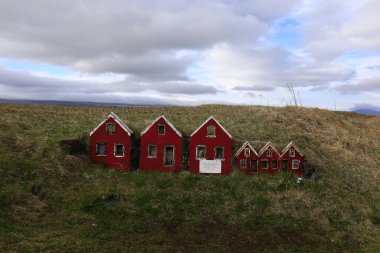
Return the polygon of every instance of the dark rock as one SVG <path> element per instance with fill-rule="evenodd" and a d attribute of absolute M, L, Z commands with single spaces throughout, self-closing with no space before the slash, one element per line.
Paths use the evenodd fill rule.
<path fill-rule="evenodd" d="M 71 154 L 72 155 L 79 154 L 83 154 L 87 152 L 87 141 L 88 137 L 87 133 L 83 133 L 80 137 L 75 139 L 71 139 L 61 140 L 59 143 L 60 148 L 67 153 Z"/>
<path fill-rule="evenodd" d="M 32 194 L 36 196 L 37 196 L 41 193 L 42 189 L 42 186 L 38 184 L 36 185 L 32 185 Z"/>

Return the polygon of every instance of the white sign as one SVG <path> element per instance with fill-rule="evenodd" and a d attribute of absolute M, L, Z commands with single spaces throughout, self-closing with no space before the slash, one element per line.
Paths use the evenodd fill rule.
<path fill-rule="evenodd" d="M 199 160 L 200 164 L 199 163 L 200 173 L 207 173 L 220 174 L 221 172 L 221 160 L 208 160 L 203 159 Z"/>

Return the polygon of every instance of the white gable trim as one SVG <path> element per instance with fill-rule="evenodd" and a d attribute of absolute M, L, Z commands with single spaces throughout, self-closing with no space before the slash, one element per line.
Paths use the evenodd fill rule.
<path fill-rule="evenodd" d="M 221 128 L 232 140 L 232 137 L 230 133 L 212 116 L 210 116 L 207 120 L 194 131 L 190 136 L 190 137 L 192 136 L 202 128 L 206 123 L 212 119 L 216 122 L 219 127 L 221 127 Z"/>
<path fill-rule="evenodd" d="M 259 155 L 260 157 L 270 146 L 280 157 L 281 155 L 273 145 L 270 141 L 268 142 L 267 142 L 265 146 L 260 150 Z"/>
<path fill-rule="evenodd" d="M 114 113 L 112 111 L 107 117 L 107 119 L 103 120 L 91 133 L 90 131 L 90 136 L 95 132 L 97 131 L 99 127 L 105 123 L 110 117 L 114 119 L 117 124 L 118 122 L 118 124 L 121 128 L 125 130 L 130 137 L 132 133 L 133 133 L 131 129 Z"/>
<path fill-rule="evenodd" d="M 158 120 L 162 118 L 168 125 L 169 126 L 172 128 L 179 137 L 182 137 L 182 135 L 174 126 L 164 115 L 161 115 L 156 119 L 147 127 L 140 133 L 141 136 L 147 132 Z"/>
<path fill-rule="evenodd" d="M 303 158 L 303 155 L 299 150 L 297 146 L 292 142 L 290 142 L 282 151 L 282 152 L 281 156 L 287 152 L 290 148 L 291 146 L 292 148 L 292 145 Z"/>
<path fill-rule="evenodd" d="M 250 145 L 249 141 L 246 141 L 237 152 L 235 155 L 236 158 L 245 148 L 247 146 L 253 151 L 256 156 L 258 156 L 258 154 L 251 144 Z"/>

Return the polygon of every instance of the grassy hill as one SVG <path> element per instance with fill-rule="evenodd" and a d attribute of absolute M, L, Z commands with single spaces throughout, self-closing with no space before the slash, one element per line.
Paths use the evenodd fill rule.
<path fill-rule="evenodd" d="M 363 116 L 351 113 L 336 113 L 320 109 L 228 106 L 215 105 L 195 107 L 154 107 L 120 108 L 69 106 L 8 105 L 4 104 L 0 106 L 0 252 L 200 252 L 380 252 L 380 117 Z M 233 136 L 236 149 L 246 140 L 251 141 L 256 149 L 260 149 L 268 139 L 280 150 L 290 141 L 295 141 L 311 165 L 317 169 L 321 179 L 316 182 L 308 180 L 298 188 L 294 177 L 287 175 L 261 175 L 248 177 L 236 171 L 229 176 L 196 176 L 184 171 L 180 173 L 159 173 L 121 172 L 92 164 L 88 155 L 68 155 L 57 146 L 60 140 L 81 136 L 82 132 L 90 132 L 111 111 L 115 111 L 137 134 L 160 114 L 164 115 L 187 136 L 210 115 L 215 116 Z M 41 185 L 41 191 L 36 195 L 32 195 L 32 185 Z"/>

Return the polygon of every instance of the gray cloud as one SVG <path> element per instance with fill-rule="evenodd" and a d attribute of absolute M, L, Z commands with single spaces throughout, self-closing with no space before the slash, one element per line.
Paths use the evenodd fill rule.
<path fill-rule="evenodd" d="M 237 86 L 233 88 L 233 90 L 244 91 L 271 91 L 275 89 L 276 88 L 272 86 L 258 85 L 255 85 L 251 86 Z"/>
<path fill-rule="evenodd" d="M 335 87 L 335 89 L 345 94 L 356 94 L 361 92 L 370 91 L 380 91 L 380 78 L 372 78 L 374 79 L 370 79 L 362 80 L 355 84 L 346 84 Z"/>
<path fill-rule="evenodd" d="M 311 60 L 308 56 L 298 55 L 291 51 L 278 47 L 270 47 L 255 49 L 248 49 L 232 47 L 220 47 L 212 50 L 209 53 L 205 63 L 215 81 L 229 87 L 234 90 L 245 90 L 270 91 L 277 87 L 286 87 L 287 82 L 291 84 L 295 87 L 304 87 L 327 88 L 331 82 L 338 81 L 345 81 L 351 79 L 355 74 L 355 70 L 339 63 L 331 62 L 316 62 Z M 231 87 L 231 83 L 236 85 Z"/>
<path fill-rule="evenodd" d="M 166 94 L 183 94 L 187 95 L 210 94 L 215 94 L 217 91 L 216 87 L 186 82 L 187 83 L 142 83 L 127 79 L 122 81 L 104 83 L 106 82 L 95 82 L 76 80 L 68 80 L 42 76 L 36 76 L 24 71 L 19 71 L 9 70 L 0 66 L 0 87 L 3 95 L 12 94 L 38 94 L 45 99 L 58 94 L 70 97 L 76 94 L 80 94 L 84 97 L 96 94 L 100 95 L 105 94 L 132 93 L 138 93 L 144 91 L 153 91 Z"/>

